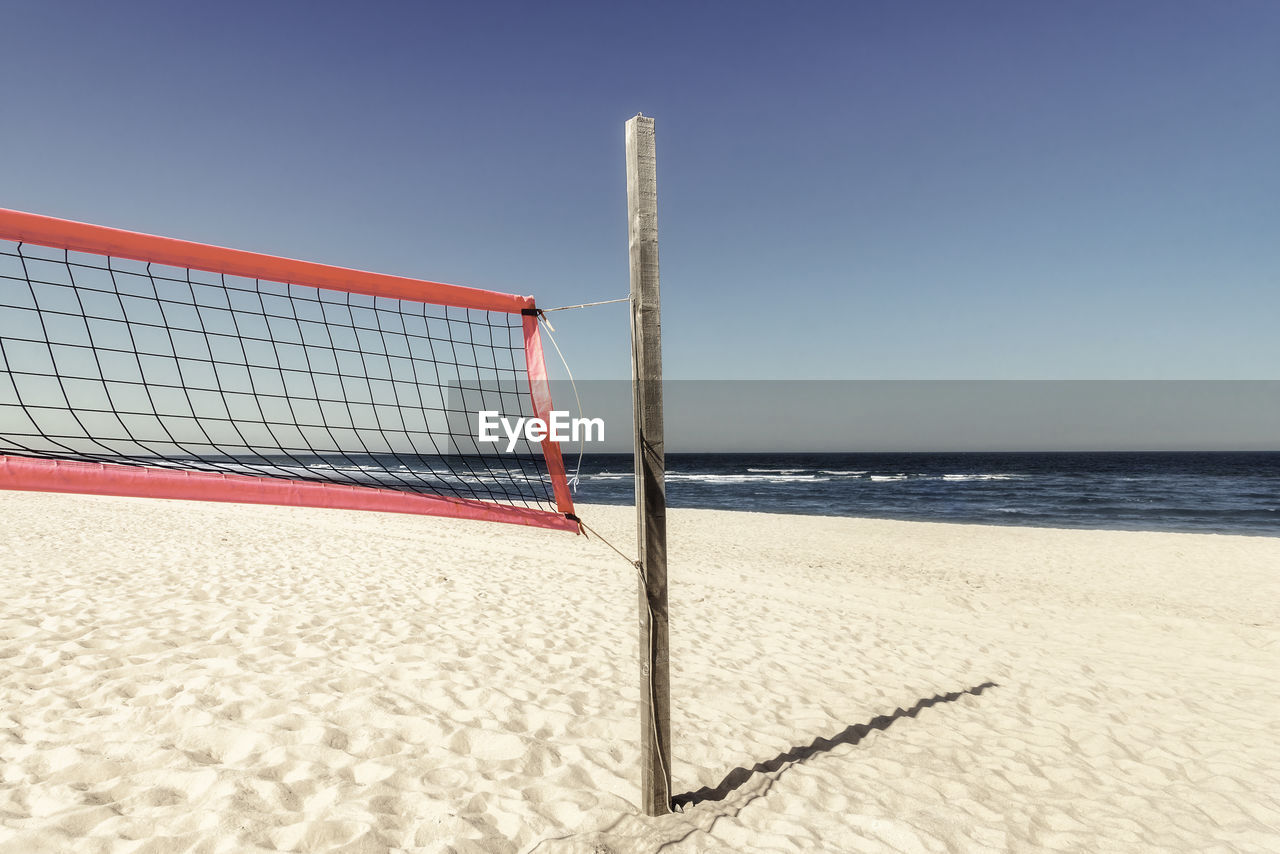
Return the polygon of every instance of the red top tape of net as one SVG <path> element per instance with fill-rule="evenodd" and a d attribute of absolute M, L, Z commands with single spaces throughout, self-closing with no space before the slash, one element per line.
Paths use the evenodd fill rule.
<path fill-rule="evenodd" d="M 374 273 L 155 236 L 0 208 L 0 238 L 50 247 L 255 279 L 454 307 L 512 313 L 535 307 L 534 297 L 512 295 L 461 286 Z"/>

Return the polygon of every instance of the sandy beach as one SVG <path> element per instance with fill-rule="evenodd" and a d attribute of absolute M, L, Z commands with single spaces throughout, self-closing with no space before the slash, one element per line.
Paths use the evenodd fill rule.
<path fill-rule="evenodd" d="M 567 534 L 500 525 L 383 514 L 0 492 L 0 852 L 609 852 L 1280 851 L 1280 538 L 1011 528 L 700 511 L 670 513 L 670 559 L 674 786 L 683 810 L 658 820 L 639 816 L 636 585 L 633 569 L 599 542 Z M 591 525 L 631 551 L 635 518 L 631 508 L 583 507 Z"/>

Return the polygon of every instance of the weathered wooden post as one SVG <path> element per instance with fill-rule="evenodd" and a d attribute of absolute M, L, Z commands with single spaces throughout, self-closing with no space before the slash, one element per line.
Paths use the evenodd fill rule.
<path fill-rule="evenodd" d="M 638 115 L 625 123 L 630 260 L 632 361 L 636 496 L 640 574 L 640 628 L 642 799 L 644 812 L 651 816 L 668 814 L 671 808 L 670 710 L 663 414 L 654 118 Z"/>

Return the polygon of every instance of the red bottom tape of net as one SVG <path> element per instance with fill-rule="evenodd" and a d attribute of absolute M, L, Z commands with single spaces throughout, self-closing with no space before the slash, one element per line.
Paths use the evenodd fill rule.
<path fill-rule="evenodd" d="M 377 488 L 252 476 L 10 456 L 0 455 L 0 489 L 280 505 L 403 513 L 500 522 L 578 532 L 578 524 L 561 513 L 500 505 L 477 500 L 418 494 Z"/>

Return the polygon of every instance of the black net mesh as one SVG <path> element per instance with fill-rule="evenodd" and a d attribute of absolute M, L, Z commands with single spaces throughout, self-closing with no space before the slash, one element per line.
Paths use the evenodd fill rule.
<path fill-rule="evenodd" d="M 215 274 L 0 241 L 0 454 L 242 474 L 369 486 L 554 510 L 551 483 L 540 449 L 521 439 L 514 449 L 478 441 L 475 426 L 478 410 L 495 410 L 511 418 L 532 416 L 520 315 L 440 306 Z"/>

